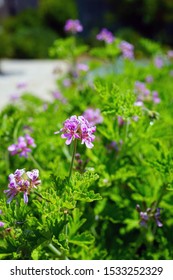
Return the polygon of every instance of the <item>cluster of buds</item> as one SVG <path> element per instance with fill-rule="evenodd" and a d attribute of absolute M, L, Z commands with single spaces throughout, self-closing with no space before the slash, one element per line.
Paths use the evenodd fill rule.
<path fill-rule="evenodd" d="M 103 28 L 97 36 L 96 35 L 97 40 L 101 41 L 105 41 L 104 42 L 109 44 L 113 42 L 115 38 L 111 32 L 105 28 Z"/>
<path fill-rule="evenodd" d="M 144 227 L 147 227 L 147 225 L 150 220 L 154 220 L 158 227 L 162 227 L 163 225 L 160 220 L 160 214 L 161 208 L 151 209 L 153 208 L 147 208 L 146 211 L 142 212 L 139 204 L 136 205 L 136 209 L 139 213 L 140 217 L 140 225 Z"/>
<path fill-rule="evenodd" d="M 84 160 L 81 159 L 81 155 L 78 153 L 75 154 L 76 166 L 76 170 L 82 173 L 85 171 L 85 168 L 89 160 L 88 159 Z"/>
<path fill-rule="evenodd" d="M 122 140 L 118 141 L 120 142 L 112 141 L 106 146 L 108 153 L 114 154 L 112 153 L 115 152 L 117 154 L 120 150 L 123 144 L 123 141 Z"/>
<path fill-rule="evenodd" d="M 119 44 L 121 45 L 119 46 L 122 52 L 122 54 L 124 58 L 133 59 L 134 57 L 134 46 L 131 44 L 125 41 L 123 41 Z"/>
<path fill-rule="evenodd" d="M 117 119 L 118 120 L 118 124 L 120 127 L 124 125 L 126 123 L 124 119 L 122 118 L 124 117 L 118 116 Z"/>
<path fill-rule="evenodd" d="M 95 126 L 91 126 L 87 120 L 82 116 L 77 117 L 76 115 L 72 116 L 64 122 L 64 125 L 62 129 L 60 129 L 60 131 L 55 132 L 55 134 L 62 133 L 61 138 L 66 139 L 67 139 L 65 143 L 68 145 L 71 144 L 72 141 L 76 139 L 78 139 L 82 141 L 81 144 L 85 144 L 87 148 L 92 148 L 93 146 L 92 142 L 94 141 L 95 137 L 93 134 L 96 130 L 96 128 Z"/>
<path fill-rule="evenodd" d="M 82 32 L 83 31 L 83 27 L 78 19 L 74 20 L 70 19 L 69 18 L 66 22 L 64 29 L 66 32 L 71 32 L 69 33 L 75 34 L 79 32 Z"/>
<path fill-rule="evenodd" d="M 137 102 L 136 100 L 135 105 L 139 106 L 143 106 L 143 102 L 146 101 L 152 101 L 156 104 L 160 103 L 161 100 L 160 99 L 158 95 L 158 92 L 156 91 L 151 91 L 147 88 L 145 83 L 137 81 L 136 80 L 135 87 L 135 92 L 137 95 Z"/>
<path fill-rule="evenodd" d="M 20 157 L 28 157 L 28 153 L 31 152 L 30 146 L 31 147 L 36 147 L 36 143 L 35 145 L 34 140 L 31 136 L 30 137 L 27 133 L 24 137 L 22 136 L 19 137 L 18 140 L 17 144 L 13 144 L 8 147 L 8 150 L 12 156 L 13 155 L 19 154 Z"/>
<path fill-rule="evenodd" d="M 7 203 L 10 203 L 15 196 L 19 193 L 23 193 L 24 202 L 27 203 L 28 203 L 28 196 L 33 188 L 37 188 L 37 187 L 41 182 L 41 180 L 39 178 L 39 170 L 35 169 L 26 172 L 25 169 L 18 169 L 13 173 L 15 174 L 10 174 L 8 178 L 9 180 L 8 189 L 3 192 L 6 193 L 6 194 L 8 198 Z"/>
<path fill-rule="evenodd" d="M 97 109 L 89 108 L 85 110 L 83 114 L 83 117 L 89 122 L 91 126 L 93 126 L 97 124 L 99 124 L 103 122 L 103 117 L 101 116 L 100 109 Z"/>

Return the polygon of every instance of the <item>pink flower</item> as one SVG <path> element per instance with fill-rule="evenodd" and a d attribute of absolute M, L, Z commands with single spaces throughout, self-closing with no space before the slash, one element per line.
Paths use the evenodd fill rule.
<path fill-rule="evenodd" d="M 71 144 L 72 141 L 76 139 L 80 139 L 81 140 L 81 144 L 85 144 L 88 148 L 92 148 L 93 146 L 92 142 L 94 141 L 95 137 L 93 134 L 96 130 L 96 127 L 90 125 L 88 121 L 82 116 L 77 117 L 78 116 L 72 116 L 64 122 L 64 124 L 63 128 L 56 132 L 54 133 L 56 134 L 61 132 L 62 133 L 61 138 L 66 139 L 66 142 L 64 142 L 68 145 Z"/>
<path fill-rule="evenodd" d="M 155 58 L 154 62 L 155 66 L 159 69 L 163 67 L 163 59 L 162 58 L 158 56 L 158 57 Z"/>
<path fill-rule="evenodd" d="M 83 115 L 85 119 L 89 122 L 91 126 L 94 126 L 95 125 L 103 122 L 103 117 L 102 117 L 99 109 L 95 109 L 89 108 L 88 109 L 84 111 Z"/>
<path fill-rule="evenodd" d="M 30 146 L 31 147 L 36 147 L 36 143 L 35 145 L 34 140 L 30 135 L 26 134 L 25 137 L 21 136 L 18 139 L 18 140 L 17 144 L 13 144 L 8 147 L 8 150 L 12 156 L 18 154 L 19 154 L 20 157 L 28 157 L 28 153 L 31 152 Z"/>
<path fill-rule="evenodd" d="M 37 188 L 35 187 L 41 183 L 41 180 L 37 179 L 39 178 L 39 170 L 38 169 L 34 169 L 34 170 L 26 172 L 27 175 L 31 182 L 31 186 L 34 188 Z"/>
<path fill-rule="evenodd" d="M 137 94 L 141 94 L 141 96 L 142 100 L 144 96 L 148 96 L 150 94 L 150 90 L 146 88 L 146 87 L 145 83 L 144 83 L 137 81 L 135 83 L 135 91 Z"/>
<path fill-rule="evenodd" d="M 88 65 L 87 65 L 83 63 L 79 63 L 78 65 L 77 63 L 77 70 L 87 72 L 89 69 Z"/>
<path fill-rule="evenodd" d="M 144 105 L 142 101 L 137 101 L 133 104 L 136 106 L 142 107 Z"/>
<path fill-rule="evenodd" d="M 1 221 L 0 222 L 0 227 L 4 227 L 5 223 Z"/>
<path fill-rule="evenodd" d="M 146 82 L 148 83 L 152 83 L 153 81 L 153 77 L 150 75 L 148 75 L 145 79 Z"/>
<path fill-rule="evenodd" d="M 63 86 L 68 88 L 68 87 L 72 86 L 70 85 L 72 84 L 70 79 L 64 79 L 63 82 Z"/>
<path fill-rule="evenodd" d="M 18 82 L 16 86 L 18 89 L 25 89 L 27 87 L 27 83 L 23 81 L 19 82 Z"/>
<path fill-rule="evenodd" d="M 122 52 L 124 58 L 133 59 L 134 57 L 134 46 L 131 44 L 125 41 L 122 41 L 120 44 L 120 48 Z"/>
<path fill-rule="evenodd" d="M 70 19 L 69 18 L 66 22 L 64 29 L 66 32 L 69 32 L 73 34 L 80 32 L 84 31 L 83 30 L 83 27 L 78 19 L 74 20 Z"/>
<path fill-rule="evenodd" d="M 123 126 L 125 124 L 125 120 L 120 116 L 118 116 L 118 124 L 119 126 Z"/>
<path fill-rule="evenodd" d="M 161 100 L 158 95 L 158 92 L 157 91 L 153 91 L 152 94 L 152 99 L 155 104 L 157 104 L 161 102 Z"/>
<path fill-rule="evenodd" d="M 137 99 L 134 105 L 137 106 L 143 106 L 143 102 L 149 100 L 150 100 L 150 93 L 151 93 L 149 89 L 147 88 L 146 87 L 145 83 L 137 81 L 135 83 L 135 92 L 137 95 Z"/>
<path fill-rule="evenodd" d="M 15 92 L 11 94 L 10 99 L 11 102 L 15 102 L 19 100 L 20 98 L 20 97 L 19 93 Z"/>
<path fill-rule="evenodd" d="M 64 127 L 59 131 L 64 133 L 60 136 L 65 139 L 67 138 L 66 143 L 68 145 L 72 143 L 70 142 L 76 138 L 78 139 L 80 138 L 79 133 L 80 122 L 79 121 L 76 116 L 72 116 L 69 120 L 68 118 L 64 123 Z"/>
<path fill-rule="evenodd" d="M 158 95 L 158 92 L 156 91 L 152 91 L 152 92 L 148 89 L 146 87 L 145 83 L 144 83 L 137 81 L 136 80 L 135 87 L 135 92 L 137 95 L 137 99 L 134 105 L 139 106 L 143 106 L 143 102 L 148 101 L 152 101 L 157 104 L 158 102 L 159 104 L 161 100 L 160 99 Z"/>
<path fill-rule="evenodd" d="M 93 128 L 95 127 L 89 128 L 87 124 L 83 123 L 81 123 L 81 128 L 80 126 L 81 132 L 81 137 L 82 143 L 80 144 L 85 144 L 87 148 L 91 148 L 95 145 L 92 144 L 93 140 L 94 142 L 95 136 L 91 134 L 95 132 L 95 128 Z"/>
<path fill-rule="evenodd" d="M 171 59 L 173 58 L 173 50 L 169 50 L 167 53 L 168 58 Z"/>
<path fill-rule="evenodd" d="M 31 171 L 25 172 L 25 169 L 18 169 L 13 173 L 15 174 L 10 174 L 8 178 L 9 179 L 8 190 L 5 190 L 4 193 L 6 193 L 8 198 L 7 203 L 10 203 L 15 196 L 22 192 L 23 194 L 24 202 L 27 203 L 28 203 L 28 196 L 33 188 L 36 188 L 41 182 L 41 180 L 39 180 L 39 170 L 35 169 Z"/>
<path fill-rule="evenodd" d="M 36 143 L 35 145 L 34 140 L 30 135 L 26 134 L 25 137 L 26 142 L 28 146 L 36 147 Z"/>
<path fill-rule="evenodd" d="M 96 40 L 103 41 L 109 44 L 113 42 L 115 38 L 111 32 L 105 28 L 104 27 L 96 37 L 98 39 Z"/>

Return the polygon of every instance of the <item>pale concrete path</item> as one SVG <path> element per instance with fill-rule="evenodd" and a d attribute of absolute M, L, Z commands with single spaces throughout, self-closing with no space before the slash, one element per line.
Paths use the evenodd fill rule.
<path fill-rule="evenodd" d="M 0 110 L 7 104 L 11 101 L 11 97 L 16 95 L 20 95 L 24 92 L 28 92 L 40 97 L 45 100 L 52 100 L 51 90 L 52 91 L 57 89 L 56 82 L 58 75 L 61 75 L 67 71 L 68 67 L 67 63 L 63 61 L 47 60 L 10 60 L 6 59 L 1 61 L 1 67 L 3 71 L 3 75 L 0 75 Z"/>

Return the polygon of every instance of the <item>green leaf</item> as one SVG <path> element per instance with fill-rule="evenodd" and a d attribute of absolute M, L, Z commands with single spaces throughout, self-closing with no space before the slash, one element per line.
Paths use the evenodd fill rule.
<path fill-rule="evenodd" d="M 75 208 L 72 212 L 72 216 L 69 216 L 68 220 L 69 222 L 69 236 L 72 236 L 76 234 L 76 233 L 86 221 L 86 218 L 82 218 L 82 212 L 77 208 Z"/>
<path fill-rule="evenodd" d="M 77 200 L 87 202 L 91 202 L 97 200 L 101 200 L 102 198 L 100 194 L 98 193 L 95 194 L 94 191 L 90 191 L 85 193 L 81 192 L 74 191 L 74 198 Z"/>
<path fill-rule="evenodd" d="M 69 243 L 70 243 L 83 247 L 87 248 L 87 246 L 93 244 L 95 239 L 94 238 L 91 234 L 92 233 L 90 233 L 86 231 L 87 232 L 84 232 L 80 234 L 78 234 L 69 239 Z"/>

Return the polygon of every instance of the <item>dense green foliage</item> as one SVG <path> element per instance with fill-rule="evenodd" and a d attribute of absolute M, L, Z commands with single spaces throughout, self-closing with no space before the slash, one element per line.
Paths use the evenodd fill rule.
<path fill-rule="evenodd" d="M 172 32 L 173 24 L 173 2 L 169 0 L 124 0 L 120 1 L 108 0 L 102 0 L 106 5 L 107 9 L 104 13 L 104 23 L 103 25 L 116 27 L 121 32 L 130 36 L 134 34 L 134 30 L 140 34 L 141 36 L 145 36 L 161 42 L 165 44 L 173 44 Z"/>
<path fill-rule="evenodd" d="M 173 27 L 173 2 L 169 0 L 124 0 L 120 1 L 108 0 L 100 0 L 100 6 L 97 10 L 97 4 L 98 0 L 89 1 L 67 0 L 65 6 L 61 0 L 39 0 L 37 9 L 31 9 L 25 10 L 16 15 L 0 21 L 0 40 L 1 44 L 0 53 L 0 58 L 48 58 L 48 49 L 57 37 L 65 37 L 64 26 L 65 21 L 70 19 L 80 18 L 81 22 L 85 29 L 81 37 L 88 43 L 95 46 L 95 36 L 98 31 L 105 26 L 112 30 L 116 35 L 134 44 L 141 36 L 156 40 L 164 45 L 173 45 L 172 33 Z"/>
<path fill-rule="evenodd" d="M 87 49 L 83 46 L 75 46 L 75 39 L 57 40 L 50 51 L 51 55 L 63 57 L 69 54 L 68 59 L 73 68 L 64 76 L 57 80 L 57 85 L 66 102 L 62 102 L 61 98 L 46 103 L 26 92 L 17 103 L 6 107 L 1 113 L 0 124 L 1 159 L 0 164 L 0 199 L 0 221 L 6 224 L 0 227 L 0 259 L 7 259 L 144 259 L 173 259 L 172 245 L 173 237 L 172 233 L 173 225 L 172 211 L 173 187 L 173 137 L 172 111 L 173 95 L 173 86 L 171 72 L 173 66 L 172 61 L 167 59 L 165 54 L 159 53 L 163 58 L 165 62 L 162 68 L 157 68 L 153 62 L 158 50 L 156 46 L 149 41 L 143 44 L 150 54 L 150 57 L 142 61 L 124 59 L 114 44 L 104 46 L 104 53 L 99 47 L 91 52 L 92 57 L 88 60 L 89 71 L 75 73 L 77 65 L 77 56 Z M 74 115 L 80 116 L 87 108 L 100 109 L 103 119 L 102 123 L 97 124 L 96 136 L 93 149 L 88 149 L 78 141 L 77 149 L 82 161 L 82 166 L 75 158 L 72 177 L 68 180 L 73 144 L 67 146 L 63 138 L 53 133 L 62 127 L 64 121 Z M 3 190 L 7 189 L 8 181 L 8 175 L 21 168 L 28 170 L 38 168 L 40 172 L 41 185 L 29 195 L 29 203 L 25 204 L 20 192 L 8 205 L 6 196 Z M 27 158 L 9 155 L 8 147 L 27 132 L 35 139 L 36 146 Z M 144 101 L 144 106 L 135 106 L 136 96 L 134 86 L 136 81 L 144 82 L 149 74 L 154 80 L 146 85 L 151 91 L 158 90 L 160 103 L 155 103 L 150 99 Z M 147 212 L 147 208 L 151 208 L 151 216 L 144 227 L 140 225 L 140 215 L 136 209 L 136 205 L 140 205 L 142 212 Z M 157 208 L 161 209 L 159 218 L 163 226 L 158 228 L 154 214 Z M 70 82 L 67 88 L 64 84 L 64 78 Z M 122 117 L 123 123 L 118 123 L 118 116 Z M 73 47 L 69 53 L 69 41 Z"/>
<path fill-rule="evenodd" d="M 75 2 L 72 0 L 68 0 L 66 4 L 66 8 L 64 10 L 64 3 L 61 1 L 53 0 L 49 1 L 45 0 L 40 0 L 39 5 L 37 9 L 27 9 L 14 16 L 10 16 L 10 17 L 0 21 L 0 25 L 2 32 L 0 29 L 0 39 L 1 43 L 0 54 L 0 58 L 6 58 L 4 57 L 15 58 L 48 58 L 48 50 L 51 45 L 56 38 L 65 34 L 63 29 L 65 20 L 69 18 L 73 18 L 77 17 L 77 12 Z"/>

